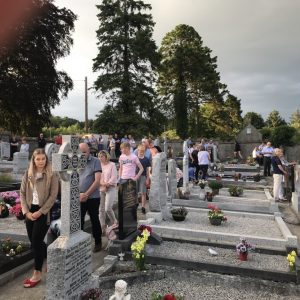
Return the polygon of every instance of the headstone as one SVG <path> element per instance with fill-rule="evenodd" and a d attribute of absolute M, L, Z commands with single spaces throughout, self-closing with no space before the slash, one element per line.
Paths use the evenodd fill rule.
<path fill-rule="evenodd" d="M 137 227 L 137 197 L 136 182 L 132 180 L 127 180 L 123 182 L 120 182 L 119 186 L 118 195 L 118 206 L 119 228 L 119 239 L 122 240 L 126 238 L 132 232 L 136 231 Z"/>
<path fill-rule="evenodd" d="M 188 152 L 187 141 L 184 141 L 183 146 L 183 155 L 184 153 L 183 160 L 183 192 L 187 192 L 189 189 L 188 185 L 189 181 L 189 159 Z"/>
<path fill-rule="evenodd" d="M 79 138 L 75 136 L 62 136 L 63 143 L 58 152 L 52 155 L 53 170 L 60 172 L 61 182 L 61 203 L 62 201 L 61 216 L 62 223 L 61 230 L 61 236 L 56 239 L 48 248 L 47 300 L 70 299 L 78 299 L 80 294 L 85 286 L 89 282 L 92 269 L 91 240 L 90 235 L 80 230 L 81 226 L 79 180 L 78 170 L 86 167 L 86 158 L 79 150 Z"/>
<path fill-rule="evenodd" d="M 49 161 L 51 162 L 52 160 L 52 154 L 54 153 L 58 153 L 60 146 L 54 143 L 47 143 L 45 147 L 45 152 L 47 156 Z"/>
<path fill-rule="evenodd" d="M 158 221 L 166 218 L 166 213 L 167 209 L 166 205 L 167 201 L 167 197 L 166 174 L 166 161 L 167 163 L 166 154 L 163 152 L 156 154 L 152 161 L 153 165 L 152 166 L 152 173 L 150 190 L 149 199 L 149 209 L 150 213 L 147 214 L 147 217 L 151 217 L 151 213 L 160 213 L 161 217 L 158 217 Z"/>
<path fill-rule="evenodd" d="M 10 143 L 6 142 L 3 142 L 2 140 L 1 145 L 1 159 L 6 159 L 10 158 Z"/>
<path fill-rule="evenodd" d="M 167 139 L 168 138 L 164 137 L 164 144 L 163 142 L 164 146 L 164 152 L 167 156 Z"/>
<path fill-rule="evenodd" d="M 168 162 L 168 186 L 169 198 L 172 199 L 176 198 L 177 187 L 176 170 L 177 165 L 175 160 L 173 159 L 169 159 Z"/>
<path fill-rule="evenodd" d="M 23 173 L 27 170 L 29 162 L 29 153 L 27 152 L 15 152 L 13 158 L 13 172 L 16 173 Z"/>
<path fill-rule="evenodd" d="M 300 211 L 300 165 L 296 165 L 294 168 L 294 186 L 295 190 L 292 194 L 292 206 L 296 213 L 299 215 Z"/>
<path fill-rule="evenodd" d="M 214 148 L 212 150 L 213 154 L 214 162 L 218 162 L 219 161 L 218 156 L 218 154 L 217 147 L 214 143 L 212 147 Z"/>

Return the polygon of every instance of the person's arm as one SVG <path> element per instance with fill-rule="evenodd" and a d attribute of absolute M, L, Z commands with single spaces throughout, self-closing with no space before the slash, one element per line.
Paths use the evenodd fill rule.
<path fill-rule="evenodd" d="M 84 193 L 87 198 L 98 188 L 99 188 L 101 176 L 101 171 L 97 171 L 96 173 L 95 171 L 95 179 L 91 186 L 88 189 L 85 193 Z"/>
<path fill-rule="evenodd" d="M 122 172 L 123 168 L 122 162 L 119 158 L 119 177 L 121 180 L 122 176 Z"/>
<path fill-rule="evenodd" d="M 139 179 L 144 170 L 144 169 L 138 158 L 136 156 L 136 163 L 139 169 L 139 171 L 132 179 L 135 181 Z"/>
<path fill-rule="evenodd" d="M 22 179 L 22 180 L 20 188 L 20 194 L 21 206 L 23 215 L 27 215 L 25 214 L 29 213 L 29 208 L 26 201 L 26 189 L 28 177 L 28 173 L 27 170 Z"/>
<path fill-rule="evenodd" d="M 118 176 L 117 177 L 117 172 L 116 165 L 113 163 L 111 167 L 112 168 L 111 173 L 111 175 L 108 181 L 107 186 L 107 187 L 111 186 L 115 186 L 117 182 Z"/>
<path fill-rule="evenodd" d="M 147 167 L 146 168 L 146 185 L 149 185 L 150 183 L 150 165 L 151 166 L 149 161 L 149 166 Z"/>

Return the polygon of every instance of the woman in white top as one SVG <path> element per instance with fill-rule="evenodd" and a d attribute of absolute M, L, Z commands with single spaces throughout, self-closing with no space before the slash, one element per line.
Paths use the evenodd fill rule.
<path fill-rule="evenodd" d="M 24 137 L 23 139 L 22 137 L 22 143 L 20 148 L 20 152 L 24 152 L 28 153 L 29 151 L 29 145 Z"/>
<path fill-rule="evenodd" d="M 206 179 L 208 168 L 208 166 L 210 162 L 210 156 L 208 151 L 206 151 L 204 145 L 202 145 L 200 146 L 200 150 L 198 153 L 198 164 L 199 166 L 201 179 Z"/>

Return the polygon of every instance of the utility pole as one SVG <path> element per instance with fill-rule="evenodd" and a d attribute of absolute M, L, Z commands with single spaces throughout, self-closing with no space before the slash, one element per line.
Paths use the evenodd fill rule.
<path fill-rule="evenodd" d="M 88 127 L 89 129 L 88 124 L 88 94 L 87 81 L 87 77 L 85 77 L 85 132 L 88 133 Z"/>

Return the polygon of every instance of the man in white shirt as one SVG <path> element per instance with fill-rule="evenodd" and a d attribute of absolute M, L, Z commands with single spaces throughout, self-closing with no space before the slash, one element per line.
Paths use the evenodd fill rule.
<path fill-rule="evenodd" d="M 274 149 L 271 144 L 271 142 L 267 142 L 267 145 L 264 147 L 263 148 L 261 152 L 263 156 L 264 174 L 264 176 L 271 176 L 270 169 L 271 171 L 271 159 L 273 155 Z"/>

